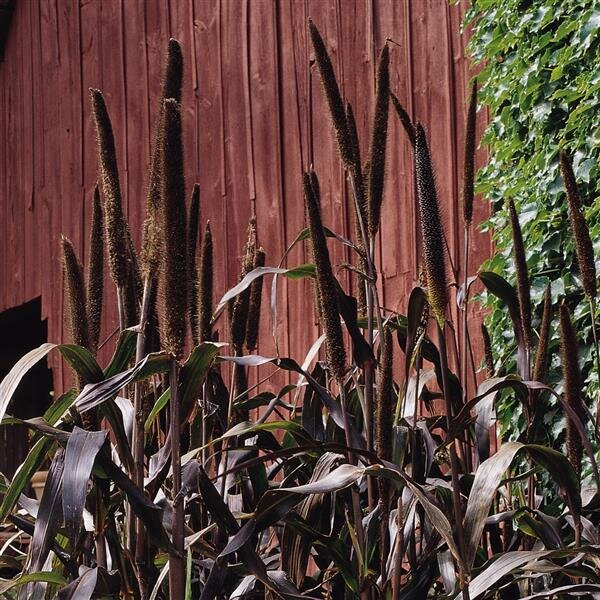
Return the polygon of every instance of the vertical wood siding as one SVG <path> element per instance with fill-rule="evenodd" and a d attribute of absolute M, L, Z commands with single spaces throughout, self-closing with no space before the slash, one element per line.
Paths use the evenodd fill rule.
<path fill-rule="evenodd" d="M 413 118 L 423 122 L 429 133 L 450 251 L 456 266 L 463 263 L 458 255 L 462 230 L 459 201 L 466 89 L 471 75 L 460 28 L 465 6 L 441 0 L 39 0 L 17 2 L 0 73 L 0 311 L 41 295 L 50 341 L 64 341 L 59 234 L 69 235 L 82 256 L 87 258 L 92 192 L 96 179 L 95 141 L 87 88 L 102 88 L 113 121 L 124 201 L 137 245 L 144 211 L 147 169 L 163 54 L 169 36 L 182 41 L 185 60 L 185 88 L 183 99 L 187 185 L 200 182 L 202 221 L 210 220 L 215 242 L 216 288 L 218 296 L 235 283 L 248 217 L 257 214 L 260 242 L 267 250 L 267 264 L 275 264 L 303 226 L 301 172 L 313 163 L 321 179 L 325 225 L 340 233 L 352 236 L 351 211 L 343 173 L 332 136 L 317 72 L 308 66 L 312 57 L 306 28 L 309 15 L 315 21 L 327 43 L 345 98 L 353 103 L 364 157 L 368 148 L 376 58 L 387 36 L 395 41 L 391 46 L 392 87 Z M 377 249 L 383 273 L 380 282 L 384 306 L 403 311 L 418 272 L 411 150 L 392 110 L 382 226 Z M 318 334 L 314 319 L 306 318 L 312 295 L 308 282 L 280 281 L 277 318 L 280 351 L 301 361 Z M 115 292 L 107 280 L 103 335 L 116 329 Z M 490 240 L 475 232 L 471 272 L 490 254 Z M 260 354 L 275 353 L 265 295 Z M 288 265 L 307 262 L 306 250 L 300 245 L 290 254 Z M 336 243 L 331 250 L 337 264 L 349 260 L 347 250 Z M 69 375 L 58 368 L 54 374 L 60 389 Z M 487 208 L 479 201 L 475 216 L 484 219 Z"/>

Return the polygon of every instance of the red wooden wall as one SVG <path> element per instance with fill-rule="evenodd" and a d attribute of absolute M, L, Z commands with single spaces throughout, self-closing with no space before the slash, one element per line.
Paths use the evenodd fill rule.
<path fill-rule="evenodd" d="M 83 256 L 87 257 L 91 194 L 96 178 L 95 142 L 87 89 L 94 86 L 103 89 L 115 131 L 124 200 L 137 243 L 143 216 L 147 168 L 163 53 L 169 36 L 182 41 L 185 57 L 185 90 L 183 98 L 187 183 L 199 182 L 202 190 L 202 217 L 211 221 L 215 242 L 216 287 L 218 297 L 236 282 L 245 228 L 252 211 L 257 213 L 260 241 L 267 251 L 269 264 L 275 264 L 304 224 L 300 172 L 313 163 L 320 177 L 326 226 L 347 234 L 352 230 L 347 193 L 316 70 L 308 66 L 312 55 L 307 35 L 307 17 L 313 18 L 326 41 L 345 97 L 353 103 L 366 156 L 373 98 L 376 57 L 387 36 L 391 38 L 392 87 L 413 118 L 423 121 L 429 133 L 450 249 L 456 263 L 462 231 L 459 206 L 465 97 L 470 73 L 460 26 L 465 7 L 442 0 L 24 0 L 17 2 L 0 73 L 0 311 L 41 295 L 51 341 L 66 341 L 59 247 L 60 232 L 70 237 Z M 391 112 L 383 222 L 378 248 L 384 306 L 403 311 L 418 270 L 411 152 L 397 118 Z M 312 301 L 307 283 L 282 281 L 278 298 L 280 351 L 301 361 L 318 334 L 313 319 L 306 316 Z M 116 327 L 115 293 L 107 282 L 104 335 Z M 489 238 L 477 233 L 470 271 L 475 270 L 490 251 Z M 348 259 L 344 248 L 332 244 L 333 257 L 338 264 Z M 290 254 L 289 265 L 307 261 L 300 247 Z M 269 356 L 275 349 L 267 334 L 258 352 Z M 269 330 L 268 303 L 265 295 L 262 329 Z M 478 202 L 477 213 L 485 217 L 486 206 Z M 57 369 L 59 388 L 65 373 Z"/>

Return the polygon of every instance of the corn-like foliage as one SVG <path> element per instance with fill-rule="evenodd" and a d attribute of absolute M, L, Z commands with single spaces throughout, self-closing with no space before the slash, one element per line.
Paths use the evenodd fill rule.
<path fill-rule="evenodd" d="M 392 45 L 384 49 L 378 70 L 375 113 L 359 122 L 371 122 L 369 163 L 361 164 L 361 144 L 352 107 L 343 103 L 325 42 L 312 22 L 308 27 L 330 114 L 313 115 L 324 127 L 330 119 L 351 186 L 357 224 L 351 242 L 329 232 L 321 200 L 343 190 L 322 190 L 312 167 L 302 177 L 307 226 L 293 244 L 305 240 L 311 264 L 289 265 L 291 245 L 283 257 L 273 256 L 267 225 L 252 220 L 242 247 L 240 276 L 228 289 L 215 289 L 214 243 L 208 222 L 201 237 L 199 189 L 186 186 L 182 138 L 183 126 L 181 45 L 169 42 L 154 144 L 149 159 L 147 212 L 139 267 L 130 229 L 122 210 L 113 132 L 102 93 L 92 90 L 103 200 L 95 192 L 87 286 L 78 250 L 63 236 L 64 283 L 70 339 L 63 345 L 46 344 L 22 357 L 0 384 L 0 426 L 21 425 L 31 430 L 29 454 L 12 478 L 1 479 L 0 518 L 6 537 L 1 549 L 0 596 L 11 598 L 225 599 L 238 598 L 362 600 L 596 597 L 600 592 L 598 572 L 598 445 L 578 353 L 591 341 L 572 326 L 571 312 L 582 308 L 548 287 L 543 305 L 531 311 L 529 276 L 515 208 L 510 204 L 519 277 L 515 286 L 494 272 L 450 272 L 432 165 L 438 150 L 428 147 L 424 127 L 414 124 L 391 90 L 396 57 Z M 420 283 L 392 309 L 379 301 L 380 266 L 372 242 L 386 211 L 383 194 L 386 172 L 415 168 L 415 193 L 394 197 L 408 216 L 417 197 L 422 246 Z M 283 349 L 261 356 L 281 335 L 274 302 L 282 278 L 287 278 L 288 294 L 298 292 L 296 279 L 311 278 L 316 286 L 319 333 L 304 357 L 286 357 Z M 57 397 L 44 415 L 24 421 L 11 416 L 13 394 L 26 371 L 53 350 L 75 371 L 77 387 Z M 513 328 L 503 334 L 515 348 L 516 360 L 504 362 L 469 305 L 469 287 L 475 279 L 503 301 Z M 476 231 L 472 221 L 476 95 L 472 90 L 469 111 L 463 203 L 466 231 Z M 351 254 L 365 298 L 356 300 L 338 279 L 329 246 L 340 242 Z M 102 331 L 100 315 L 109 296 L 102 291 L 104 244 L 120 307 L 121 331 Z M 495 406 L 512 406 L 521 436 L 509 442 L 495 426 Z M 387 147 L 387 125 L 405 130 L 402 141 L 414 154 L 414 164 L 398 165 L 399 149 Z M 552 438 L 540 434 L 547 410 L 563 414 L 566 426 Z M 28 485 L 35 471 L 49 469 L 40 504 L 30 498 Z M 547 367 L 560 345 L 562 380 L 553 382 Z M 579 214 L 568 162 L 562 162 L 573 215 Z M 310 295 L 299 313 L 288 317 L 313 326 Z M 111 359 L 101 366 L 94 355 L 102 342 L 112 347 Z M 552 299 L 558 296 L 560 335 L 556 335 Z M 390 97 L 400 121 L 386 123 Z M 453 320 L 454 289 L 461 314 L 461 328 Z M 260 326 L 260 312 L 271 315 L 270 327 Z M 285 378 L 284 387 L 275 386 L 275 373 Z M 533 376 L 529 376 L 529 361 L 535 348 Z M 459 255 L 468 256 L 469 234 Z M 476 370 L 483 353 L 484 369 Z"/>

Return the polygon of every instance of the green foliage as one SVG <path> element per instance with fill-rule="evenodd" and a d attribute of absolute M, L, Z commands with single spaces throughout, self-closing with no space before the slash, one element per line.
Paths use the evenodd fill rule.
<path fill-rule="evenodd" d="M 489 164 L 479 172 L 477 191 L 492 203 L 492 216 L 481 228 L 493 232 L 497 253 L 483 266 L 515 281 L 510 229 L 506 205 L 508 198 L 514 198 L 520 217 L 531 280 L 534 329 L 538 330 L 545 287 L 550 280 L 554 306 L 565 299 L 573 310 L 575 324 L 583 344 L 580 354 L 582 366 L 588 385 L 588 397 L 593 398 L 599 387 L 593 367 L 593 348 L 589 305 L 584 300 L 568 217 L 565 191 L 559 169 L 559 149 L 565 149 L 573 158 L 575 176 L 579 185 L 596 251 L 600 251 L 600 206 L 594 203 L 600 189 L 599 157 L 600 153 L 600 104 L 597 97 L 600 87 L 600 2 L 596 0 L 475 0 L 466 19 L 474 24 L 470 46 L 471 54 L 483 67 L 478 77 L 480 102 L 489 108 L 490 123 L 481 142 L 489 148 Z M 492 310 L 488 321 L 497 360 L 509 373 L 514 359 L 514 337 L 508 316 L 497 299 L 484 296 L 486 304 Z M 523 430 L 512 411 L 513 402 L 508 402 L 500 415 L 503 430 Z M 557 337 L 553 334 L 550 349 L 551 363 L 548 383 L 557 384 L 560 379 L 557 355 Z M 555 405 L 545 415 L 548 438 L 560 426 Z"/>

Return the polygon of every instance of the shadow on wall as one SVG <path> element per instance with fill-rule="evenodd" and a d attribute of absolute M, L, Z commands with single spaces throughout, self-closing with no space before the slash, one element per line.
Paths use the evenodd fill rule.
<path fill-rule="evenodd" d="M 13 366 L 23 355 L 47 341 L 47 321 L 41 319 L 41 301 L 39 297 L 20 306 L 12 308 L 0 313 L 0 381 L 4 378 Z M 51 402 L 52 380 L 52 373 L 44 359 L 28 372 L 21 382 L 8 408 L 8 414 L 23 419 L 38 416 L 44 412 Z M 23 426 L 0 427 L 0 447 L 5 449 L 0 455 L 0 472 L 10 478 L 26 456 L 28 449 L 28 430 Z"/>

